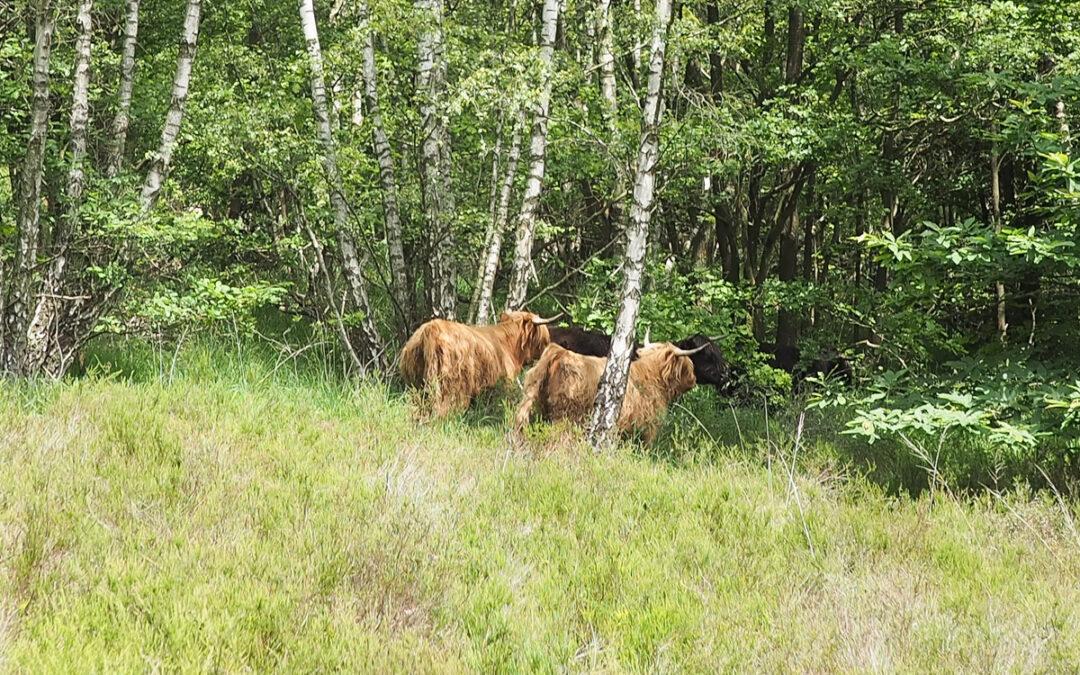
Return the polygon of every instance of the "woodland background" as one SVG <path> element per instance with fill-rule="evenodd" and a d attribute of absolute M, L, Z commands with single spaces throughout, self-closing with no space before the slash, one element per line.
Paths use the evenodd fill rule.
<path fill-rule="evenodd" d="M 1080 1 L 844 0 L 368 0 L 0 0 L 0 671 L 542 671 L 663 672 L 1072 671 L 1080 660 L 1080 231 Z M 422 425 L 394 373 L 394 358 L 407 332 L 434 314 L 479 322 L 516 305 L 611 333 L 621 308 L 640 300 L 640 314 L 621 324 L 626 338 L 712 335 L 741 374 L 726 394 L 698 386 L 674 405 L 656 444 L 625 443 L 594 453 L 572 428 L 535 424 L 519 446 L 506 443 L 515 390 L 484 397 L 465 414 Z M 790 373 L 769 367 L 764 343 L 799 346 L 804 363 L 839 352 L 853 363 L 854 380 L 823 376 L 793 392 Z"/>
<path fill-rule="evenodd" d="M 567 312 L 578 323 L 610 332 L 620 298 L 618 282 L 629 224 L 654 28 L 653 7 L 627 2 L 346 2 L 318 6 L 288 2 L 9 2 L 0 25 L 0 239 L 4 302 L 3 365 L 14 376 L 60 375 L 85 366 L 85 346 L 120 334 L 168 344 L 209 327 L 337 342 L 324 356 L 354 374 L 385 369 L 407 331 L 434 314 L 483 321 L 506 305 Z M 1080 408 L 1077 355 L 1080 171 L 1071 131 L 1080 85 L 1080 4 L 1068 2 L 715 1 L 674 3 L 661 79 L 659 140 L 641 320 L 655 338 L 678 338 L 697 331 L 717 336 L 727 356 L 748 370 L 740 403 L 785 399 L 786 375 L 766 367 L 756 343 L 800 344 L 804 360 L 836 349 L 857 363 L 855 388 L 819 387 L 811 402 L 869 441 L 885 436 L 922 447 L 948 436 L 1029 463 L 1075 466 Z M 319 31 L 315 53 L 303 30 Z"/>

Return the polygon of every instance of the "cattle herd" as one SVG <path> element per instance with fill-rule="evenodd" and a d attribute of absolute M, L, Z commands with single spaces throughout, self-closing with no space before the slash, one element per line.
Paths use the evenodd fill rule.
<path fill-rule="evenodd" d="M 550 326 L 558 317 L 545 319 L 526 311 L 504 312 L 495 325 L 474 326 L 436 318 L 418 327 L 400 351 L 400 371 L 407 384 L 425 393 L 425 414 L 440 417 L 465 410 L 477 395 L 505 381 L 514 381 L 527 364 L 536 362 L 525 378 L 523 396 L 513 422 L 518 432 L 537 414 L 546 421 L 565 420 L 580 424 L 589 418 L 610 348 L 611 336 L 574 326 Z M 696 385 L 710 385 L 723 395 L 730 395 L 744 373 L 728 361 L 710 337 L 698 333 L 679 342 L 646 343 L 634 348 L 627 391 L 617 425 L 623 434 L 639 433 L 647 440 L 653 440 L 669 404 Z M 850 362 L 838 355 L 824 356 L 802 366 L 798 347 L 759 346 L 771 365 L 790 372 L 796 384 L 810 375 L 826 373 L 850 382 L 852 375 Z"/>

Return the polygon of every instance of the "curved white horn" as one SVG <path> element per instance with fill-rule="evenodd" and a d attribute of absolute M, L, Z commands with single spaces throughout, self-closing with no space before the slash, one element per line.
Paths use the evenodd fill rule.
<path fill-rule="evenodd" d="M 673 353 L 678 356 L 689 356 L 699 352 L 706 348 L 709 345 L 705 344 L 696 348 L 687 350 L 687 349 L 674 348 Z"/>
<path fill-rule="evenodd" d="M 540 325 L 548 324 L 557 320 L 563 316 L 564 312 L 560 312 L 560 313 L 552 317 L 548 318 L 542 318 L 538 316 L 533 318 L 533 323 Z"/>
<path fill-rule="evenodd" d="M 651 326 L 646 329 L 645 337 L 644 338 L 643 349 L 648 349 L 656 344 L 650 341 Z"/>

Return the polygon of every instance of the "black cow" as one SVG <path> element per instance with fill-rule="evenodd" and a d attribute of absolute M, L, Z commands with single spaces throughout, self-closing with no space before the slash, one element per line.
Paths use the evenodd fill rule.
<path fill-rule="evenodd" d="M 569 325 L 563 326 L 549 327 L 551 342 L 558 344 L 566 349 L 580 354 L 605 358 L 610 354 L 611 336 L 599 332 L 588 330 L 579 326 Z M 636 341 L 631 356 L 632 361 L 637 359 L 636 351 L 639 346 Z"/>
<path fill-rule="evenodd" d="M 731 373 L 731 366 L 710 338 L 702 334 L 697 334 L 674 343 L 680 349 L 694 349 L 707 344 L 705 349 L 690 356 L 694 366 L 696 380 L 699 385 L 713 385 L 721 394 L 728 394 L 733 384 Z M 549 327 L 551 341 L 573 352 L 590 356 L 607 357 L 610 351 L 611 337 L 606 334 L 571 325 L 568 326 Z M 637 349 L 640 345 L 636 344 L 631 356 L 632 361 L 637 359 Z"/>
<path fill-rule="evenodd" d="M 735 382 L 733 375 L 733 367 L 724 357 L 721 351 L 709 337 L 699 333 L 674 343 L 679 349 L 694 349 L 704 346 L 702 350 L 690 356 L 694 366 L 695 377 L 698 385 L 710 385 L 715 387 L 718 393 L 725 395 L 730 394 Z"/>

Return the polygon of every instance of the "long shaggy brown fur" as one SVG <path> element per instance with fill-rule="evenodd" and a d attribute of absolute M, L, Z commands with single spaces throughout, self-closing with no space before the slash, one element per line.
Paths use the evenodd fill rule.
<path fill-rule="evenodd" d="M 539 406 L 541 417 L 549 421 L 565 419 L 583 425 L 590 416 L 607 359 L 574 353 L 556 344 L 551 344 L 546 348 L 537 364 L 526 376 L 523 399 L 516 414 L 515 427 L 519 432 L 527 425 L 534 409 Z M 632 362 L 627 390 L 617 426 L 622 435 L 640 431 L 647 442 L 651 442 L 659 429 L 661 419 L 669 404 L 696 384 L 691 358 L 676 353 L 676 347 L 669 343 L 660 343 L 638 351 L 638 359 Z"/>
<path fill-rule="evenodd" d="M 526 312 L 508 312 L 502 314 L 497 324 L 489 326 L 472 326 L 440 319 L 431 320 L 420 326 L 407 341 L 400 354 L 400 371 L 407 384 L 425 391 L 430 400 L 432 414 L 439 416 L 466 409 L 475 395 L 495 386 L 501 381 L 514 379 L 525 364 L 535 360 L 550 342 L 548 327 L 534 323 L 536 315 Z"/>

